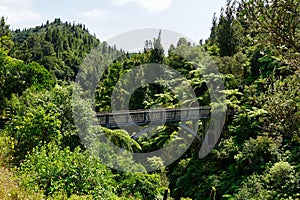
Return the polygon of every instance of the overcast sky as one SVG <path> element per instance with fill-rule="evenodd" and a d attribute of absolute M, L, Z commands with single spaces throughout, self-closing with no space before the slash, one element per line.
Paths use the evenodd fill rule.
<path fill-rule="evenodd" d="M 145 28 L 158 28 L 171 30 L 182 34 L 197 42 L 201 39 L 205 39 L 209 36 L 212 18 L 215 11 L 219 16 L 221 7 L 225 5 L 226 0 L 0 0 L 0 15 L 6 17 L 12 29 L 31 27 L 45 23 L 48 18 L 51 21 L 58 17 L 65 21 L 67 21 L 85 24 L 92 34 L 95 33 L 102 41 L 120 33 L 136 29 Z"/>

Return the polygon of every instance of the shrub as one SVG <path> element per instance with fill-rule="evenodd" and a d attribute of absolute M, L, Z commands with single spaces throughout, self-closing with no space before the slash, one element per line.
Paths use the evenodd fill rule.
<path fill-rule="evenodd" d="M 117 178 L 119 184 L 118 185 L 118 194 L 121 196 L 129 197 L 133 197 L 135 199 L 151 200 L 156 199 L 162 199 L 164 191 L 168 188 L 163 187 L 161 180 L 161 178 L 159 174 L 148 174 L 137 172 L 135 173 L 124 173 L 120 174 Z"/>
<path fill-rule="evenodd" d="M 12 119 L 5 127 L 4 136 L 10 137 L 14 139 L 14 144 L 13 153 L 15 164 L 23 160 L 26 154 L 41 143 L 45 144 L 53 141 L 63 147 L 69 146 L 73 149 L 80 144 L 80 140 L 76 133 L 76 130 L 73 122 L 71 104 L 71 87 L 56 86 L 49 91 L 45 90 L 39 91 L 34 88 L 31 88 L 25 91 L 21 97 L 13 96 L 10 102 Z"/>
<path fill-rule="evenodd" d="M 245 200 L 251 199 L 255 200 L 276 199 L 299 199 L 300 195 L 299 191 L 299 187 L 300 181 L 299 174 L 295 172 L 294 167 L 287 162 L 283 162 L 281 161 L 276 163 L 270 168 L 265 171 L 262 175 L 256 175 L 254 174 L 248 177 L 244 182 L 242 186 L 234 197 L 234 199 Z"/>
<path fill-rule="evenodd" d="M 72 194 L 81 195 L 92 195 L 94 199 L 111 199 L 116 196 L 114 194 L 116 184 L 113 178 L 111 171 L 98 160 L 90 156 L 89 152 L 83 152 L 77 147 L 73 153 L 68 147 L 62 150 L 55 145 L 49 144 L 39 148 L 35 148 L 31 154 L 27 155 L 25 160 L 21 165 L 18 173 L 21 180 L 21 184 L 27 188 L 35 189 L 37 187 L 41 190 L 43 190 L 46 196 L 54 195 L 59 192 L 65 193 L 69 198 Z"/>

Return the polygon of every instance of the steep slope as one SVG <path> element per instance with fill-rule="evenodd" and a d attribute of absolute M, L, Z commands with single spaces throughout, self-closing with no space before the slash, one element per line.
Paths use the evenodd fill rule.
<path fill-rule="evenodd" d="M 95 47 L 101 44 L 99 40 L 95 36 L 91 35 L 84 25 L 80 24 L 72 24 L 67 22 L 63 23 L 60 19 L 56 18 L 52 24 L 48 21 L 43 25 L 28 29 L 20 30 L 14 30 L 12 38 L 15 44 L 9 55 L 28 63 L 35 61 L 44 66 L 48 70 L 52 72 L 59 80 L 73 80 L 78 68 L 86 54 L 90 52 Z"/>

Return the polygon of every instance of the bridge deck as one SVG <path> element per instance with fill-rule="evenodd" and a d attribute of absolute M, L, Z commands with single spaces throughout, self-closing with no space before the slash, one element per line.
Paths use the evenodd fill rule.
<path fill-rule="evenodd" d="M 155 110 L 137 110 L 121 111 L 113 113 L 97 113 L 96 116 L 98 120 L 98 125 L 100 125 L 109 128 L 117 128 L 120 126 L 144 125 L 152 124 L 167 123 L 193 120 L 210 118 L 210 107 L 206 106 L 202 106 L 202 107 L 180 108 L 169 109 Z"/>

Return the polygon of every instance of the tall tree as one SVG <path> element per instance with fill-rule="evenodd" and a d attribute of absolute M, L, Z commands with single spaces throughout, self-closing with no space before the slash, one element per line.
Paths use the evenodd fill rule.
<path fill-rule="evenodd" d="M 269 49 L 271 53 L 276 52 L 278 58 L 294 67 L 293 69 L 297 68 L 298 70 L 300 67 L 300 23 L 299 25 L 300 17 L 300 4 L 299 0 L 253 0 L 249 1 L 243 0 L 242 5 L 244 14 L 244 18 L 247 20 L 251 27 L 252 35 L 256 35 L 256 39 L 257 43 L 260 47 Z"/>
<path fill-rule="evenodd" d="M 216 37 L 218 45 L 220 49 L 220 56 L 232 56 L 236 53 L 238 52 L 240 44 L 241 43 L 243 34 L 242 31 L 243 28 L 236 19 L 236 1 L 228 0 L 227 1 L 227 2 L 225 10 L 222 8 L 217 29 Z"/>
<path fill-rule="evenodd" d="M 213 20 L 212 19 L 212 24 L 211 31 L 209 39 L 211 43 L 215 43 L 217 38 L 217 27 L 218 23 L 217 20 L 216 13 L 214 13 Z"/>
<path fill-rule="evenodd" d="M 164 51 L 163 47 L 161 43 L 161 35 L 162 33 L 160 29 L 158 36 L 158 37 L 153 39 L 153 48 L 151 50 L 150 62 L 153 63 L 163 63 L 164 55 Z"/>
<path fill-rule="evenodd" d="M 9 26 L 6 22 L 4 17 L 2 15 L 2 17 L 0 21 L 0 48 L 3 48 L 5 50 L 9 50 L 13 47 L 13 43 L 11 39 L 11 32 L 9 28 Z"/>
<path fill-rule="evenodd" d="M 9 25 L 7 23 L 6 25 L 5 18 L 2 16 L 0 23 L 0 37 L 5 36 L 9 36 L 11 34 L 9 29 Z"/>

